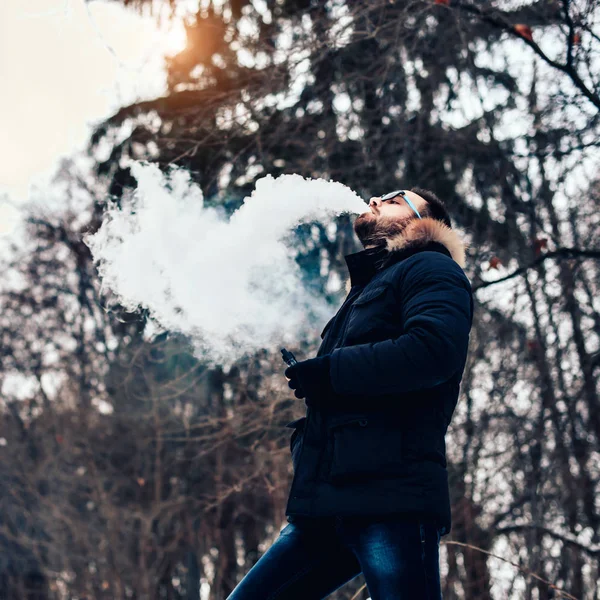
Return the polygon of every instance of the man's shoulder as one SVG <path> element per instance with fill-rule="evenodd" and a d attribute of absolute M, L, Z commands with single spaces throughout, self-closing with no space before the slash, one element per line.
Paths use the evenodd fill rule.
<path fill-rule="evenodd" d="M 449 277 L 455 280 L 460 280 L 470 288 L 471 284 L 462 267 L 451 257 L 441 252 L 429 250 L 423 250 L 412 255 L 397 263 L 393 264 L 384 270 L 381 274 L 382 280 L 390 283 L 396 286 L 400 286 L 408 279 L 417 279 L 423 282 L 425 279 L 434 280 L 438 280 L 445 277 Z"/>

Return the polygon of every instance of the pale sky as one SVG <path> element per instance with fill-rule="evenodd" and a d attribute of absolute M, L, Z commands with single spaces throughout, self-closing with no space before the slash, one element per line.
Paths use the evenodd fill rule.
<path fill-rule="evenodd" d="M 29 184 L 37 179 L 37 185 L 50 177 L 59 158 L 84 147 L 94 123 L 111 114 L 120 106 L 140 98 L 151 98 L 164 93 L 164 79 L 161 56 L 184 46 L 186 40 L 181 23 L 170 25 L 166 23 L 159 29 L 156 18 L 139 15 L 115 2 L 72 0 L 0 0 L 0 198 L 8 194 L 12 203 L 18 205 L 28 198 Z M 0 203 L 0 232 L 6 232 L 16 211 L 5 201 Z"/>

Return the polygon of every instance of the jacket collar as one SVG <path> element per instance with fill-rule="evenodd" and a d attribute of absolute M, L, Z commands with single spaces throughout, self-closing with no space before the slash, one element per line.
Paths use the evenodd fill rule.
<path fill-rule="evenodd" d="M 459 237 L 457 232 L 439 220 L 428 217 L 420 219 L 416 218 L 411 221 L 402 232 L 385 240 L 391 262 L 396 262 L 396 258 L 403 258 L 402 254 L 410 250 L 418 249 L 422 251 L 428 244 L 437 243 L 444 247 L 451 258 L 464 270 L 466 263 L 466 249 L 469 245 Z M 395 256 L 397 252 L 400 256 Z"/>
<path fill-rule="evenodd" d="M 440 221 L 429 217 L 423 217 L 422 219 L 414 218 L 402 232 L 385 240 L 387 245 L 376 248 L 365 250 L 344 256 L 350 275 L 350 287 L 366 284 L 374 275 L 378 271 L 404 259 L 417 252 L 428 250 L 440 251 L 453 259 L 463 269 L 466 264 L 466 249 L 469 245 L 461 239 L 455 231 Z"/>
<path fill-rule="evenodd" d="M 375 274 L 381 267 L 387 256 L 388 252 L 386 248 L 382 246 L 365 250 L 344 256 L 350 276 L 350 286 L 365 285 Z"/>

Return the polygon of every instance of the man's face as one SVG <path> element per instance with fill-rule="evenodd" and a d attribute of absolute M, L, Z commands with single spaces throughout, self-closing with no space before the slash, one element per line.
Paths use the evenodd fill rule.
<path fill-rule="evenodd" d="M 380 244 L 389 236 L 403 231 L 407 224 L 418 217 L 401 195 L 389 200 L 383 201 L 378 197 L 371 198 L 369 202 L 369 210 L 358 216 L 354 223 L 354 230 L 365 248 Z M 423 217 L 426 210 L 427 201 L 414 192 L 406 191 L 405 193 Z"/>

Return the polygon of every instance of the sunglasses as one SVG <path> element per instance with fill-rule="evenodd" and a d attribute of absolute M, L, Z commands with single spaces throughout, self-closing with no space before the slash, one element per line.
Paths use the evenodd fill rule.
<path fill-rule="evenodd" d="M 381 200 L 384 201 L 389 200 L 401 196 L 407 203 L 420 219 L 422 218 L 416 208 L 407 196 L 405 190 L 396 190 L 398 191 L 391 192 L 386 194 L 381 197 Z"/>

